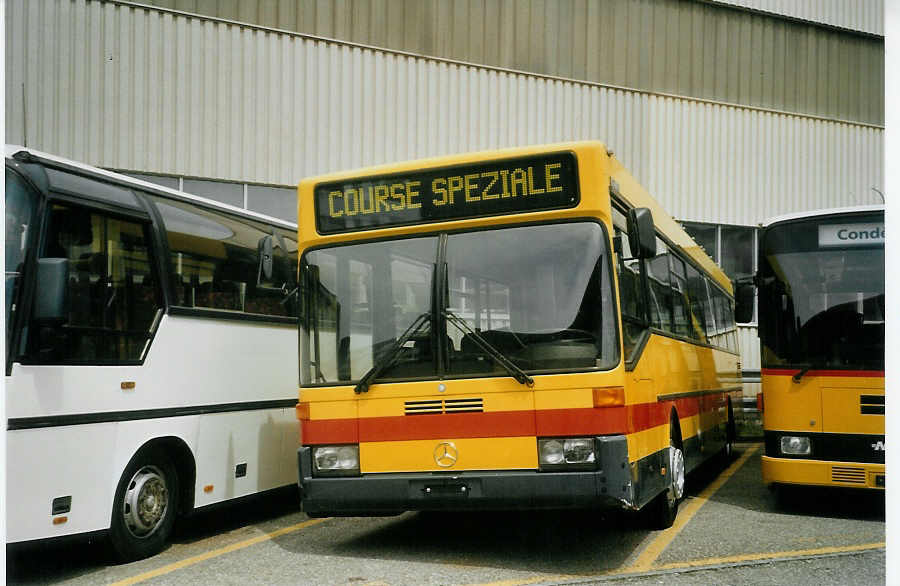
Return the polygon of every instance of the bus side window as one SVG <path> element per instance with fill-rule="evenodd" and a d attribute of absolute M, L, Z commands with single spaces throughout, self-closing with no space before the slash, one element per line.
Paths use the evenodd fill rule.
<path fill-rule="evenodd" d="M 617 264 L 617 273 L 619 284 L 619 294 L 621 307 L 624 351 L 626 363 L 632 361 L 639 346 L 642 337 L 647 330 L 647 315 L 640 268 L 640 260 L 633 258 L 627 234 L 624 229 L 624 217 L 616 211 L 616 220 L 621 219 L 621 227 L 619 220 L 614 227 L 614 236 L 619 246 Z"/>
<path fill-rule="evenodd" d="M 661 240 L 657 238 L 657 255 L 653 258 L 647 260 L 645 264 L 648 276 L 650 303 L 650 320 L 651 326 L 670 333 L 674 332 L 672 316 L 673 312 L 673 292 L 670 282 L 670 274 L 669 251 L 667 245 Z"/>
<path fill-rule="evenodd" d="M 68 265 L 67 301 L 68 316 L 60 323 L 38 323 L 30 330 L 38 333 L 29 340 L 29 360 L 39 363 L 127 363 L 141 360 L 155 315 L 162 304 L 161 292 L 149 248 L 148 225 L 115 218 L 84 208 L 54 203 L 49 213 L 48 228 L 42 258 L 65 258 Z"/>
<path fill-rule="evenodd" d="M 162 216 L 165 225 L 171 257 L 176 304 L 183 307 L 209 309 L 244 314 L 290 317 L 296 317 L 295 295 L 297 251 L 296 236 L 288 230 L 268 226 L 263 223 L 176 201 L 150 196 Z M 272 246 L 272 274 L 267 277 L 260 275 L 259 244 L 262 239 L 269 239 Z"/>

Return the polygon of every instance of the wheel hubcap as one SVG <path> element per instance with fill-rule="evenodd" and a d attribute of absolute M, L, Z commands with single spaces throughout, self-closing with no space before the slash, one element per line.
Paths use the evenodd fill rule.
<path fill-rule="evenodd" d="M 124 497 L 123 510 L 125 525 L 133 536 L 141 538 L 149 536 L 158 529 L 166 514 L 168 501 L 168 491 L 165 478 L 161 471 L 153 466 L 144 466 L 138 470 L 130 480 Z"/>
<path fill-rule="evenodd" d="M 685 476 L 684 458 L 681 450 L 674 446 L 670 446 L 670 468 L 672 476 L 672 488 L 676 499 L 680 499 L 683 495 L 684 490 Z"/>

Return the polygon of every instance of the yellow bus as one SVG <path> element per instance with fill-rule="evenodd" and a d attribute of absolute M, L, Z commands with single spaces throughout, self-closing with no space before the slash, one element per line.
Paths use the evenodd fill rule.
<path fill-rule="evenodd" d="M 730 393 L 740 390 L 731 282 L 600 142 L 583 142 L 442 157 L 307 179 L 299 184 L 300 318 L 299 463 L 303 510 L 312 517 L 392 515 L 411 510 L 602 508 L 646 509 L 648 518 L 661 528 L 673 524 L 687 472 L 711 456 L 732 450 L 734 427 Z"/>
<path fill-rule="evenodd" d="M 774 487 L 797 484 L 885 489 L 885 391 L 884 366 L 885 306 L 884 206 L 864 206 L 784 216 L 765 223 L 760 236 L 758 274 L 762 396 L 765 454 L 762 460 L 763 481 Z"/>

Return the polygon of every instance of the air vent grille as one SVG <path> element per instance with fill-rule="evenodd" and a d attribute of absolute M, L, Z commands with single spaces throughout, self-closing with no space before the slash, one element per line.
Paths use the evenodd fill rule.
<path fill-rule="evenodd" d="M 459 399 L 429 400 L 406 401 L 405 406 L 405 415 L 417 415 L 474 412 L 484 412 L 483 398 L 461 398 Z"/>
<path fill-rule="evenodd" d="M 866 484 L 866 474 L 864 468 L 846 467 L 832 467 L 832 481 L 836 482 L 856 484 Z"/>
<path fill-rule="evenodd" d="M 874 414 L 885 415 L 885 397 L 880 395 L 860 395 L 860 412 L 865 415 Z"/>

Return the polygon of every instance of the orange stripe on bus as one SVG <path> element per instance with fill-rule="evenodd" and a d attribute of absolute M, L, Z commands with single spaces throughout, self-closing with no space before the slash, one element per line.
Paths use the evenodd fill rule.
<path fill-rule="evenodd" d="M 631 434 L 667 424 L 673 404 L 680 418 L 686 418 L 713 411 L 724 405 L 722 393 L 699 397 L 681 398 L 666 402 L 637 404 L 620 407 L 442 414 L 346 419 L 306 420 L 302 426 L 303 443 L 307 445 L 389 441 L 404 441 L 449 438 L 481 438 L 498 437 Z"/>

